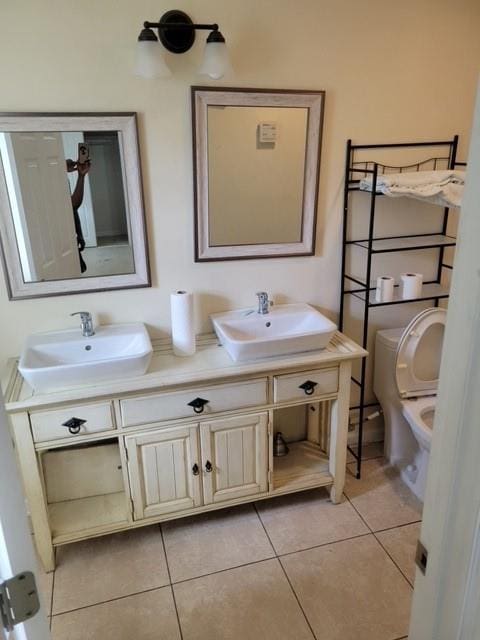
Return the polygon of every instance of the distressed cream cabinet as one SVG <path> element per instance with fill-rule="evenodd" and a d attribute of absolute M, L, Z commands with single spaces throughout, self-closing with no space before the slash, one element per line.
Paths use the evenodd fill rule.
<path fill-rule="evenodd" d="M 345 477 L 351 362 L 366 355 L 365 351 L 338 331 L 325 350 L 244 363 L 234 363 L 211 335 L 200 338 L 196 356 L 177 359 L 167 344 L 157 343 L 149 372 L 145 376 L 35 395 L 18 372 L 15 359 L 8 363 L 3 389 L 39 554 L 47 571 L 54 568 L 54 548 L 62 544 L 236 504 L 315 487 L 328 486 L 333 503 L 341 500 Z M 274 433 L 282 430 L 290 448 L 287 456 L 273 457 Z"/>

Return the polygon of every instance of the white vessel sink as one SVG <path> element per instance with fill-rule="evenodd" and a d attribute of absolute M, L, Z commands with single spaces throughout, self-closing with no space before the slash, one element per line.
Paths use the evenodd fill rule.
<path fill-rule="evenodd" d="M 93 384 L 98 381 L 143 375 L 149 366 L 152 354 L 152 346 L 145 326 L 141 323 L 109 325 L 96 327 L 94 336 L 83 337 L 79 328 L 53 332 L 34 334 L 28 337 L 19 362 L 19 371 L 31 387 L 37 391 L 46 392 L 86 384 Z"/>
<path fill-rule="evenodd" d="M 214 314 L 210 316 L 217 336 L 234 361 L 243 361 L 257 359 L 325 348 L 337 329 L 336 325 L 308 304 L 286 304 L 272 307 L 268 314 L 262 315 L 251 309 Z"/>

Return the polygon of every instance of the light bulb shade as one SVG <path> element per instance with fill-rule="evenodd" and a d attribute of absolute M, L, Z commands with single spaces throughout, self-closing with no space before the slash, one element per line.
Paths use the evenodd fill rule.
<path fill-rule="evenodd" d="M 157 40 L 149 40 L 138 39 L 136 47 L 136 56 L 134 74 L 147 79 L 160 78 L 166 78 L 171 76 L 172 74 L 163 57 L 161 47 Z"/>
<path fill-rule="evenodd" d="M 221 79 L 227 72 L 231 70 L 231 65 L 227 47 L 224 41 L 207 41 L 204 52 L 203 60 L 198 72 L 201 75 L 206 75 L 214 79 Z"/>

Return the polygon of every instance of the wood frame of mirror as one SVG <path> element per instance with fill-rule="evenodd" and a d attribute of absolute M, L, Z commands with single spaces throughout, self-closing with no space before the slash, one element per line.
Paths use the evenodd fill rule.
<path fill-rule="evenodd" d="M 103 132 L 118 131 L 121 136 L 127 199 L 128 220 L 135 272 L 126 274 L 72 278 L 45 281 L 25 282 L 18 250 L 17 241 L 3 165 L 0 160 L 0 248 L 9 298 L 11 300 L 72 294 L 151 286 L 148 252 L 137 129 L 137 118 L 135 112 L 116 112 L 112 113 L 0 113 L 0 132 L 18 132 L 43 131 L 76 132 L 80 131 Z"/>
<path fill-rule="evenodd" d="M 195 262 L 314 255 L 315 247 L 316 221 L 322 136 L 325 95 L 325 91 L 258 89 L 221 87 L 191 86 L 192 110 L 194 183 L 194 206 Z M 303 190 L 303 202 L 300 241 L 295 242 L 214 246 L 210 244 L 209 213 L 208 136 L 207 110 L 209 106 L 228 106 L 285 107 L 304 108 L 308 110 Z"/>

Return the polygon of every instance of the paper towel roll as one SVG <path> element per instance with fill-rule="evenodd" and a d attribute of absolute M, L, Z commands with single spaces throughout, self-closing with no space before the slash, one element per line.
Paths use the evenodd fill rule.
<path fill-rule="evenodd" d="M 375 296 L 376 302 L 390 302 L 393 300 L 394 290 L 394 285 L 395 281 L 393 277 L 389 276 L 381 276 L 377 278 L 376 294 Z"/>
<path fill-rule="evenodd" d="M 196 349 L 195 334 L 194 308 L 193 303 L 193 294 L 180 290 L 171 294 L 171 309 L 172 343 L 175 356 L 190 356 L 194 354 Z"/>
<path fill-rule="evenodd" d="M 413 299 L 421 297 L 423 279 L 423 275 L 418 273 L 405 273 L 401 274 L 402 286 L 402 299 Z"/>

